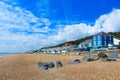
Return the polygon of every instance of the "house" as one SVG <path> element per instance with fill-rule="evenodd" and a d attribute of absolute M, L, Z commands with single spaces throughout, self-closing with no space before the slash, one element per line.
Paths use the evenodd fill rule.
<path fill-rule="evenodd" d="M 116 38 L 113 38 L 114 42 L 114 45 L 120 45 L 120 39 Z"/>
<path fill-rule="evenodd" d="M 78 50 L 78 45 L 71 43 L 67 43 L 63 45 L 63 49 L 61 50 L 65 51 L 70 52 L 75 52 L 76 50 L 77 48 Z"/>
<path fill-rule="evenodd" d="M 73 45 L 72 43 L 65 43 L 64 45 L 65 47 L 69 47 Z"/>
<path fill-rule="evenodd" d="M 104 48 L 108 48 L 108 44 L 114 44 L 113 37 L 113 36 L 107 33 L 103 32 L 99 32 L 99 33 L 93 36 L 92 41 L 92 47 L 95 49 Z"/>
<path fill-rule="evenodd" d="M 57 51 L 53 49 L 49 51 L 51 52 L 49 53 L 55 54 Z"/>
<path fill-rule="evenodd" d="M 87 40 L 79 44 L 79 48 L 85 48 L 92 47 L 92 42 L 91 44 L 92 40 L 93 39 L 88 39 L 90 40 Z"/>
<path fill-rule="evenodd" d="M 87 40 L 83 42 L 78 45 L 78 49 L 79 47 L 81 51 L 90 51 L 90 49 L 92 46 L 92 39 L 88 39 L 90 40 Z"/>
<path fill-rule="evenodd" d="M 62 53 L 67 53 L 67 51 L 66 50 L 62 50 Z"/>
<path fill-rule="evenodd" d="M 88 51 L 99 50 L 103 50 L 114 49 L 118 47 L 114 46 L 120 44 L 120 40 L 115 38 L 113 38 L 115 37 L 107 33 L 103 32 L 100 32 L 98 33 L 92 37 L 92 39 L 87 40 L 79 44 L 79 47 L 81 51 Z"/>

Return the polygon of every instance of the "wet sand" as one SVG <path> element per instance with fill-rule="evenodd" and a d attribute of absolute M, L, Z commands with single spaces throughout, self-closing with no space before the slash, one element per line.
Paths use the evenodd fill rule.
<path fill-rule="evenodd" d="M 7 57 L 0 59 L 0 80 L 120 80 L 120 59 L 116 59 L 118 60 L 114 62 L 101 62 L 100 60 L 91 62 L 83 62 L 79 64 L 69 65 L 68 66 L 68 62 L 69 62 L 75 59 L 82 59 L 82 56 L 68 56 L 56 55 L 52 55 L 34 54 L 20 54 L 16 55 L 8 56 Z M 36 63 L 39 62 L 55 61 L 54 62 L 57 60 L 60 60 L 63 64 L 64 66 L 61 68 L 52 68 L 48 70 L 41 70 L 36 67 Z"/>

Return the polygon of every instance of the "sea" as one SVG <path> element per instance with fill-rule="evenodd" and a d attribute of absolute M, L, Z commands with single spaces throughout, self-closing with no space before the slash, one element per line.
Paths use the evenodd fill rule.
<path fill-rule="evenodd" d="M 0 58 L 7 56 L 15 55 L 16 54 L 8 53 L 0 53 Z"/>

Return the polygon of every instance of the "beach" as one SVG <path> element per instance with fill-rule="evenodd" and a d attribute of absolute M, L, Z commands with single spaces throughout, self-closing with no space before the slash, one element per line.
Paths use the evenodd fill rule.
<path fill-rule="evenodd" d="M 83 62 L 82 59 L 83 56 L 74 56 L 60 55 L 56 55 L 38 54 L 16 54 L 18 55 L 7 56 L 1 59 L 0 60 L 0 80 L 120 80 L 120 59 L 117 59 L 117 61 L 109 62 L 101 62 L 100 60 L 96 61 L 88 62 Z M 46 70 L 42 70 L 36 67 L 37 62 L 46 62 L 51 61 L 56 62 L 54 61 L 58 60 L 62 62 L 63 66 L 64 67 L 58 68 L 53 68 Z M 81 61 L 81 63 L 79 64 L 69 64 L 67 63 L 75 59 L 80 59 Z"/>

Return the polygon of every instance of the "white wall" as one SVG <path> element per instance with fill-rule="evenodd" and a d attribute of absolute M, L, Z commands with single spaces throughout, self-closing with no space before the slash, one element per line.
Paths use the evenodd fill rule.
<path fill-rule="evenodd" d="M 120 40 L 115 38 L 113 38 L 115 46 L 116 44 L 117 46 L 120 42 Z"/>

